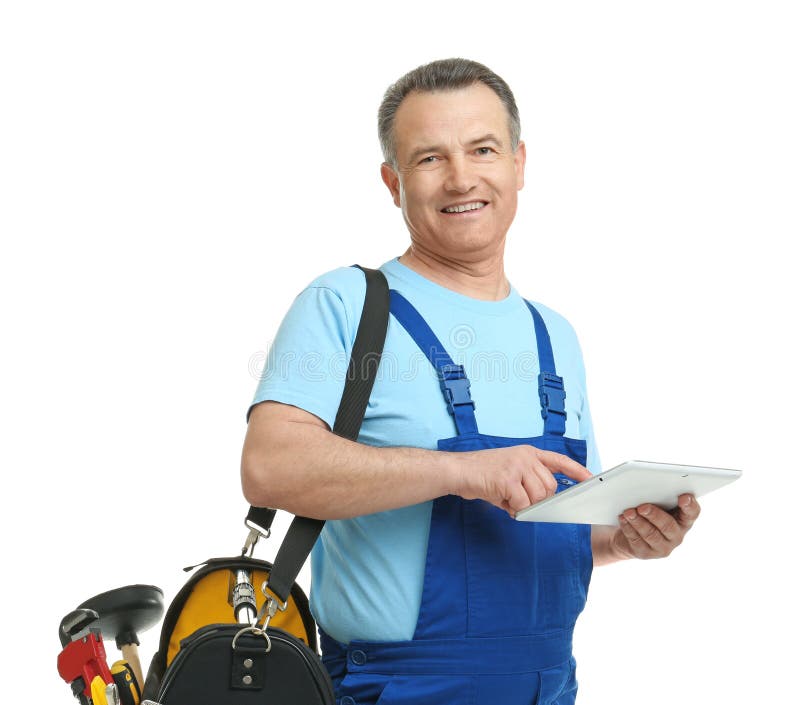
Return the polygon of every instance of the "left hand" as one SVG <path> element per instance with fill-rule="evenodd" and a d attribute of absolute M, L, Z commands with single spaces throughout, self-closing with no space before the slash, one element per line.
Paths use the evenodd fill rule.
<path fill-rule="evenodd" d="M 667 557 L 679 545 L 700 514 L 700 506 L 692 494 L 682 494 L 678 500 L 678 506 L 669 513 L 652 504 L 643 504 L 635 508 L 627 509 L 620 517 L 620 527 L 615 532 L 612 538 L 612 547 L 621 555 L 630 558 L 650 559 Z"/>

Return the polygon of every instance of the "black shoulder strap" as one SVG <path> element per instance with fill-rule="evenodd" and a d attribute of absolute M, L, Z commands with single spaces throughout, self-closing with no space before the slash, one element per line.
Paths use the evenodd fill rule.
<path fill-rule="evenodd" d="M 365 273 L 367 286 L 364 306 L 353 347 L 342 397 L 332 431 L 338 435 L 356 441 L 360 429 L 374 382 L 384 345 L 389 315 L 389 286 L 381 271 L 359 267 Z M 268 587 L 282 602 L 286 601 L 297 577 L 324 525 L 325 521 L 295 516 L 279 549 L 269 576 Z M 273 515 L 275 510 L 265 510 Z"/>

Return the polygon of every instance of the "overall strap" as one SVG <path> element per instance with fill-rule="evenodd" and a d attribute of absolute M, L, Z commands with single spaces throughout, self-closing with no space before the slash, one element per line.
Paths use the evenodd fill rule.
<path fill-rule="evenodd" d="M 388 285 L 382 271 L 359 267 L 365 273 L 367 285 L 364 306 L 350 358 L 347 377 L 332 432 L 353 441 L 357 439 L 377 372 L 377 368 L 383 350 L 389 315 Z M 291 589 L 326 521 L 299 516 L 295 516 L 277 553 L 267 584 L 268 588 L 284 602 L 288 599 Z"/>
<path fill-rule="evenodd" d="M 478 430 L 474 412 L 475 405 L 470 394 L 470 384 L 462 365 L 456 365 L 437 337 L 416 309 L 397 291 L 393 289 L 389 293 L 389 310 L 408 333 L 436 370 L 442 392 L 449 411 L 454 419 L 458 435 L 477 434 Z"/>
<path fill-rule="evenodd" d="M 552 347 L 549 334 L 543 318 L 533 305 L 526 300 L 527 305 L 533 317 L 536 337 L 540 372 L 538 379 L 538 387 L 545 435 L 553 435 L 564 436 L 566 428 L 566 412 L 565 401 L 566 395 L 563 383 L 563 378 L 557 375 Z"/>

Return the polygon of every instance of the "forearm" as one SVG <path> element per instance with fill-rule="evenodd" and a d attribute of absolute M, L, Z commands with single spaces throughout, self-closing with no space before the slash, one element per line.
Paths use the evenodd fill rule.
<path fill-rule="evenodd" d="M 512 515 L 518 511 L 555 493 L 557 485 L 552 473 L 562 472 L 579 482 L 592 476 L 583 466 L 564 455 L 526 445 L 459 452 L 450 452 L 409 447 L 374 447 L 350 441 L 332 433 L 326 423 L 311 413 L 290 405 L 268 401 L 256 405 L 252 410 L 242 456 L 242 483 L 245 496 L 252 505 L 284 509 L 303 516 L 328 519 L 345 518 L 408 506 L 451 494 L 468 499 L 484 499 Z"/>
<path fill-rule="evenodd" d="M 630 558 L 631 557 L 622 551 L 615 543 L 614 538 L 618 531 L 617 527 L 593 525 L 591 529 L 591 541 L 594 567 L 606 565 Z"/>
<path fill-rule="evenodd" d="M 427 501 L 451 492 L 458 466 L 458 454 L 403 447 L 374 447 L 354 442 L 335 435 L 323 427 L 304 423 L 289 423 L 271 431 L 269 436 L 254 437 L 248 432 L 242 459 L 242 479 L 245 496 L 251 504 L 284 509 L 295 514 L 322 519 L 344 518 L 373 513 Z"/>

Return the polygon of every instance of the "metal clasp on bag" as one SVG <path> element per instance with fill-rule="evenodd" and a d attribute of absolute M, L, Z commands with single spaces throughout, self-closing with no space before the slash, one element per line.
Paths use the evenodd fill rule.
<path fill-rule="evenodd" d="M 252 557 L 256 545 L 260 538 L 268 539 L 271 534 L 271 529 L 267 529 L 266 534 L 259 528 L 245 520 L 245 525 L 249 532 L 241 551 L 241 555 L 244 556 Z"/>
<path fill-rule="evenodd" d="M 271 651 L 271 641 L 269 636 L 264 629 L 262 629 L 256 626 L 247 626 L 237 632 L 232 641 L 232 648 L 235 652 L 237 641 L 242 634 L 247 633 L 257 636 L 263 636 L 267 642 L 267 646 L 265 652 L 268 653 Z"/>
<path fill-rule="evenodd" d="M 267 590 L 267 580 L 262 583 L 261 589 L 266 599 L 259 612 L 256 618 L 255 626 L 266 632 L 271 620 L 279 610 L 282 612 L 286 610 L 288 605 L 288 601 L 282 603 L 275 599 Z"/>

